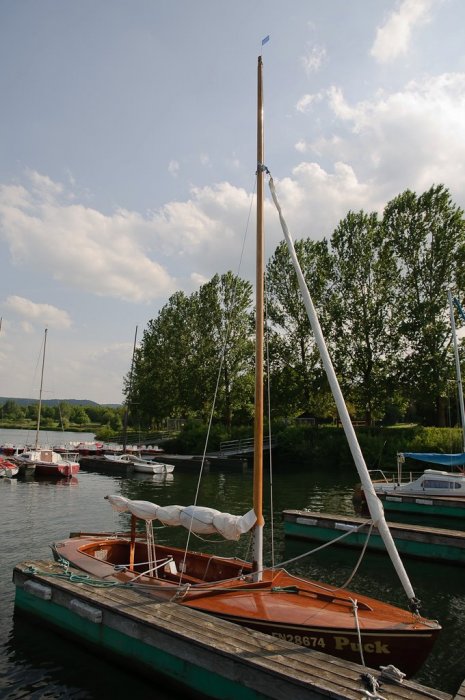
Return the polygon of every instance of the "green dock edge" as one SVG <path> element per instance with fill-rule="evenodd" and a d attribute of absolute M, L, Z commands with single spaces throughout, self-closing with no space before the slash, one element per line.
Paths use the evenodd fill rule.
<path fill-rule="evenodd" d="M 399 553 L 425 559 L 431 559 L 447 561 L 453 563 L 465 563 L 465 549 L 442 544 L 406 540 L 394 537 L 395 543 Z M 330 542 L 340 536 L 340 532 L 330 528 L 301 524 L 284 521 L 284 535 L 300 539 L 311 540 L 319 542 Z M 366 533 L 351 533 L 338 545 L 362 548 L 366 541 Z M 385 551 L 385 546 L 380 534 L 371 534 L 367 549 L 378 551 Z"/>
<path fill-rule="evenodd" d="M 94 649 L 106 652 L 105 656 L 111 655 L 113 661 L 120 661 L 126 666 L 138 669 L 149 675 L 159 674 L 177 685 L 181 685 L 207 697 L 225 700 L 237 700 L 240 694 L 241 700 L 268 700 L 266 696 L 241 684 L 168 653 L 101 624 L 97 624 L 84 619 L 70 610 L 51 601 L 44 601 L 18 587 L 16 587 L 15 604 L 20 611 L 38 616 L 47 621 L 49 625 L 65 632 L 71 637 L 83 642 Z"/>

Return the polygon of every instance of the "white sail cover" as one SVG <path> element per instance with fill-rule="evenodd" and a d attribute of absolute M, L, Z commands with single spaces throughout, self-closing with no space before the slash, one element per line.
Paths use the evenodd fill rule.
<path fill-rule="evenodd" d="M 243 516 L 237 516 L 210 508 L 190 505 L 186 507 L 178 505 L 162 506 L 146 501 L 132 500 L 116 495 L 110 495 L 105 497 L 117 512 L 129 512 L 136 517 L 147 521 L 158 520 L 165 525 L 172 526 L 182 525 L 187 529 L 197 534 L 219 534 L 228 540 L 237 540 L 252 528 L 256 521 L 255 511 L 251 510 Z"/>
<path fill-rule="evenodd" d="M 123 496 L 115 495 L 109 495 L 104 498 L 109 501 L 113 509 L 118 512 L 126 512 L 128 509 L 128 504 L 129 500 Z"/>

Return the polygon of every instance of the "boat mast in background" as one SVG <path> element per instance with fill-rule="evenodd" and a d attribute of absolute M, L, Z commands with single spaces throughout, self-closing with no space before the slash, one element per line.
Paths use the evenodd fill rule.
<path fill-rule="evenodd" d="M 448 297 L 450 313 L 450 318 L 452 333 L 454 348 L 456 371 L 457 394 L 458 393 L 461 418 L 462 432 L 462 451 L 465 452 L 465 414 L 463 390 L 461 375 L 460 363 L 457 340 L 454 312 L 453 306 L 454 304 L 450 288 L 448 291 Z"/>
<path fill-rule="evenodd" d="M 255 397 L 254 440 L 254 479 L 253 502 L 256 519 L 253 542 L 253 559 L 252 566 L 254 581 L 262 581 L 263 557 L 263 530 L 264 522 L 262 508 L 263 498 L 263 397 L 264 309 L 264 233 L 263 210 L 264 168 L 263 102 L 262 57 L 258 56 L 257 90 L 257 201 L 256 224 L 256 302 Z"/>
<path fill-rule="evenodd" d="M 138 326 L 136 326 L 135 332 L 133 349 L 129 381 L 128 391 L 125 410 L 123 424 L 123 437 L 122 450 L 124 454 L 126 452 L 127 442 L 127 432 L 129 409 L 129 405 L 131 397 L 132 387 L 133 372 L 134 366 L 134 360 L 137 340 Z"/>
<path fill-rule="evenodd" d="M 42 397 L 44 370 L 45 362 L 46 346 L 48 329 L 45 329 L 44 336 L 44 343 L 42 361 L 41 377 L 39 394 L 39 398 L 38 413 L 36 434 L 35 445 L 35 449 L 38 450 L 41 413 Z"/>

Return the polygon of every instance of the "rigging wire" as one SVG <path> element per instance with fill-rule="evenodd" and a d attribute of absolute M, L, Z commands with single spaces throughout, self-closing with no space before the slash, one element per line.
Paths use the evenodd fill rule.
<path fill-rule="evenodd" d="M 193 503 L 196 508 L 198 499 L 205 462 L 209 439 L 219 390 L 219 386 L 226 354 L 226 349 L 231 329 L 231 315 L 226 328 L 226 332 L 221 352 L 220 361 L 214 394 L 203 451 L 195 495 Z M 250 222 L 257 182 L 257 175 L 255 175 L 253 190 L 250 200 L 250 205 L 242 241 L 242 245 L 238 263 L 234 290 L 232 295 L 231 308 L 233 308 L 236 299 L 238 276 L 241 269 L 244 256 L 245 245 L 248 235 Z M 185 567 L 190 538 L 192 532 L 191 528 L 194 515 L 193 512 L 190 526 L 188 530 L 183 563 Z"/>

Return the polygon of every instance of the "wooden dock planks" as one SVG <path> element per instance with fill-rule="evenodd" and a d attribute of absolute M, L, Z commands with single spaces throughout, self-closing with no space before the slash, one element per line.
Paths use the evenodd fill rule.
<path fill-rule="evenodd" d="M 215 698 L 239 697 L 243 700 L 268 698 L 279 700 L 319 698 L 360 699 L 365 691 L 360 675 L 367 670 L 357 665 L 253 631 L 176 604 L 159 601 L 133 588 L 99 588 L 57 576 L 64 571 L 57 563 L 40 561 L 17 564 L 13 576 L 17 591 L 16 605 L 28 612 L 38 614 L 51 624 L 106 652 L 122 652 L 127 663 L 146 673 L 161 673 L 184 686 L 185 690 Z M 379 693 L 386 699 L 418 700 L 423 699 L 452 700 L 450 695 L 409 682 L 398 685 L 384 683 Z M 83 620 L 72 611 L 83 605 L 85 612 L 95 610 L 101 617 L 101 624 Z M 47 593 L 45 600 L 26 591 L 32 581 Z M 375 677 L 379 677 L 379 671 L 370 670 Z M 121 645 L 127 639 L 126 647 Z"/>

